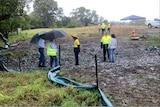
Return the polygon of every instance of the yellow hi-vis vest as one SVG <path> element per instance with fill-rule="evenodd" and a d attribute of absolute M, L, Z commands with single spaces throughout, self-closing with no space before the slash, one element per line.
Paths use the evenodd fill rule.
<path fill-rule="evenodd" d="M 111 28 L 111 24 L 109 22 L 108 24 L 108 28 Z"/>
<path fill-rule="evenodd" d="M 47 48 L 47 55 L 50 56 L 56 56 L 57 50 L 52 48 L 51 47 L 51 43 L 48 43 Z"/>
<path fill-rule="evenodd" d="M 105 44 L 109 44 L 110 40 L 111 40 L 111 36 L 109 35 L 104 35 L 101 40 L 102 43 Z"/>
<path fill-rule="evenodd" d="M 106 28 L 106 24 L 102 23 L 101 28 L 104 29 Z"/>

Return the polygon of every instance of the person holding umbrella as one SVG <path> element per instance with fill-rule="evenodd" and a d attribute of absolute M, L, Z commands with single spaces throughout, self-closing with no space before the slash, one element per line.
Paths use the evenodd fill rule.
<path fill-rule="evenodd" d="M 58 62 L 57 53 L 58 50 L 57 47 L 53 41 L 53 38 L 52 40 L 48 40 L 50 41 L 47 45 L 47 55 L 50 56 L 50 66 L 52 69 L 53 65 L 53 61 L 55 63 L 55 67 L 58 66 Z"/>
<path fill-rule="evenodd" d="M 45 67 L 45 58 L 44 49 L 46 48 L 45 45 L 45 40 L 41 38 L 40 38 L 38 42 L 38 50 L 40 55 L 39 60 L 39 67 Z"/>
<path fill-rule="evenodd" d="M 80 43 L 76 34 L 72 35 L 71 35 L 74 41 L 73 45 L 74 49 L 75 59 L 75 65 L 79 65 L 79 60 L 78 56 L 80 52 Z"/>

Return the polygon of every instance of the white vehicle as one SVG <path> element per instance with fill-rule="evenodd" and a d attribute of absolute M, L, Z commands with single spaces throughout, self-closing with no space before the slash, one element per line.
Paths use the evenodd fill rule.
<path fill-rule="evenodd" d="M 160 19 L 156 19 L 152 20 L 146 20 L 145 25 L 149 27 L 150 28 L 154 27 L 157 28 L 159 27 L 160 29 Z"/>

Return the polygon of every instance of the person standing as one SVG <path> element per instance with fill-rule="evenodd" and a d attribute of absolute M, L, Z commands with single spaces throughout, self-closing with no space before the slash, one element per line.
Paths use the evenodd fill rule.
<path fill-rule="evenodd" d="M 107 25 L 107 30 L 110 35 L 111 26 L 111 23 L 109 21 Z"/>
<path fill-rule="evenodd" d="M 102 23 L 99 23 L 98 26 L 98 32 L 100 35 L 101 29 L 101 27 Z"/>
<path fill-rule="evenodd" d="M 45 40 L 41 38 L 40 38 L 38 42 L 38 50 L 40 55 L 39 60 L 39 67 L 45 67 L 45 56 L 44 49 L 46 48 L 45 45 Z"/>
<path fill-rule="evenodd" d="M 111 37 L 111 39 L 108 45 L 109 53 L 109 61 L 111 62 L 115 62 L 115 50 L 117 46 L 117 42 L 115 34 L 112 34 Z"/>
<path fill-rule="evenodd" d="M 53 65 L 53 61 L 55 63 L 55 67 L 58 66 L 58 62 L 57 53 L 58 50 L 57 47 L 53 41 L 54 40 L 50 40 L 50 41 L 47 45 L 47 55 L 50 56 L 50 66 L 52 69 Z"/>
<path fill-rule="evenodd" d="M 73 45 L 74 49 L 75 59 L 75 65 L 79 65 L 79 57 L 78 56 L 80 52 L 80 43 L 78 38 L 76 34 L 74 35 L 72 35 L 72 37 L 74 41 Z"/>
<path fill-rule="evenodd" d="M 102 38 L 101 39 L 101 50 L 103 47 L 103 53 L 104 61 L 106 61 L 106 53 L 109 60 L 109 54 L 108 45 L 110 41 L 111 37 L 107 32 L 106 32 Z"/>
<path fill-rule="evenodd" d="M 106 30 L 106 24 L 104 23 L 103 22 L 101 26 L 102 32 L 102 34 L 103 36 Z"/>

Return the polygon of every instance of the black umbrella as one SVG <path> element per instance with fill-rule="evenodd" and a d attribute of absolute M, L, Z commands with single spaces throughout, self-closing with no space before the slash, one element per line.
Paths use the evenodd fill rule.
<path fill-rule="evenodd" d="M 44 35 L 41 37 L 46 40 L 51 40 L 63 37 L 67 35 L 67 33 L 62 30 L 53 30 L 49 32 L 48 32 Z"/>
<path fill-rule="evenodd" d="M 31 39 L 30 43 L 38 43 L 39 40 L 42 36 L 43 35 L 47 33 L 43 31 L 41 32 L 40 32 L 34 35 L 33 36 Z"/>

